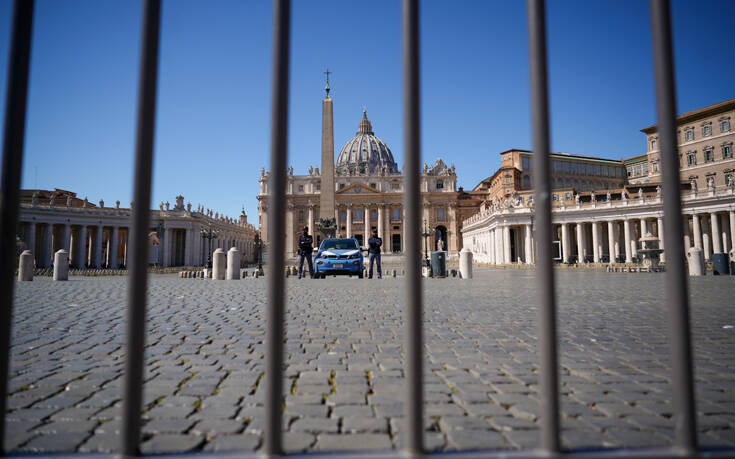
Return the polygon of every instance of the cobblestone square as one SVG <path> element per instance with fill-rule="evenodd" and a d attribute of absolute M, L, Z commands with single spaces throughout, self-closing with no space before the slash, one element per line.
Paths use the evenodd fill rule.
<path fill-rule="evenodd" d="M 265 278 L 231 281 L 181 279 L 172 275 L 150 276 L 142 452 L 257 450 L 263 442 Z M 403 441 L 402 277 L 367 281 L 349 277 L 320 280 L 287 279 L 287 313 L 284 428 L 288 451 L 399 448 Z M 425 443 L 430 450 L 445 451 L 485 448 L 514 449 L 535 447 L 539 436 L 534 272 L 529 270 L 476 269 L 474 280 L 430 279 L 425 284 Z M 16 285 L 5 451 L 21 452 L 114 451 L 119 447 L 127 277 L 73 278 L 63 283 L 40 277 Z M 673 437 L 673 415 L 666 307 L 663 302 L 663 275 L 557 270 L 562 396 L 562 439 L 566 448 L 598 448 L 669 445 Z M 702 447 L 735 447 L 735 277 L 690 278 L 690 288 L 699 437 Z"/>

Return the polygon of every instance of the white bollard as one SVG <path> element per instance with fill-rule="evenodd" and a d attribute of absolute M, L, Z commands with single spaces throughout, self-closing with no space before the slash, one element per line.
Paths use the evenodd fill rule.
<path fill-rule="evenodd" d="M 217 280 L 224 280 L 226 272 L 226 254 L 222 248 L 219 248 L 214 251 L 213 258 L 212 279 Z"/>
<path fill-rule="evenodd" d="M 233 280 L 240 279 L 240 252 L 237 248 L 233 247 L 227 252 L 227 261 L 226 280 Z"/>
<path fill-rule="evenodd" d="M 705 274 L 704 269 L 704 258 L 703 251 L 701 248 L 693 247 L 689 249 L 687 256 L 689 271 L 689 276 L 701 276 Z"/>
<path fill-rule="evenodd" d="M 59 249 L 54 255 L 54 259 L 53 280 L 58 281 L 67 281 L 69 272 L 69 253 L 63 249 Z"/>
<path fill-rule="evenodd" d="M 33 255 L 30 250 L 26 250 L 21 253 L 19 260 L 18 281 L 33 281 L 33 272 L 34 264 Z"/>
<path fill-rule="evenodd" d="M 465 246 L 460 252 L 460 259 L 459 263 L 460 273 L 462 279 L 468 279 L 472 278 L 472 265 L 473 253 Z"/>

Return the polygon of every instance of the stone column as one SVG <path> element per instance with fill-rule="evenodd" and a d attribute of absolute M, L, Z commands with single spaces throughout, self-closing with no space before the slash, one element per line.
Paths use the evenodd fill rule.
<path fill-rule="evenodd" d="M 693 227 L 693 236 L 694 240 L 692 245 L 697 248 L 702 249 L 702 239 L 699 215 L 693 213 L 692 217 Z"/>
<path fill-rule="evenodd" d="M 116 225 L 111 228 L 111 232 L 110 255 L 109 257 L 110 261 L 110 268 L 114 269 L 118 269 L 118 235 L 119 229 Z"/>
<path fill-rule="evenodd" d="M 617 257 L 622 253 L 620 249 L 620 222 L 614 222 L 613 226 L 614 242 L 614 252 L 616 257 Z"/>
<path fill-rule="evenodd" d="M 729 217 L 730 239 L 731 237 L 730 244 L 731 250 L 735 250 L 735 211 L 730 210 L 732 211 L 729 211 Z"/>
<path fill-rule="evenodd" d="M 502 233 L 503 240 L 503 259 L 504 263 L 512 263 L 511 254 L 511 246 L 510 229 L 510 225 L 503 225 L 503 235 Z"/>
<path fill-rule="evenodd" d="M 593 263 L 600 263 L 600 256 L 602 252 L 602 248 L 599 231 L 600 231 L 599 222 L 592 222 L 592 233 L 593 255 Z"/>
<path fill-rule="evenodd" d="M 392 253 L 391 244 L 392 246 L 391 225 L 391 206 L 385 206 L 384 211 L 384 225 L 385 223 L 384 236 L 383 247 L 385 253 Z"/>
<path fill-rule="evenodd" d="M 379 204 L 378 209 L 378 224 L 377 222 L 378 236 L 379 238 L 384 239 L 384 206 L 383 204 Z M 385 240 L 383 245 L 384 247 L 385 245 Z"/>
<path fill-rule="evenodd" d="M 308 209 L 308 223 L 309 233 L 313 238 L 314 236 L 314 241 L 316 244 L 316 239 L 314 233 L 314 206 L 309 204 Z"/>
<path fill-rule="evenodd" d="M 525 244 L 524 248 L 525 252 L 525 260 L 526 264 L 532 264 L 532 255 L 533 251 L 531 237 L 531 233 L 532 233 L 530 224 L 524 225 Z"/>
<path fill-rule="evenodd" d="M 26 242 L 27 248 L 33 254 L 34 258 L 41 258 L 36 256 L 36 241 L 35 243 L 36 235 L 36 222 L 30 222 L 28 226 L 28 234 L 26 238 Z"/>
<path fill-rule="evenodd" d="M 607 221 L 608 243 L 608 249 L 609 263 L 615 263 L 616 253 L 615 254 L 614 222 L 612 221 Z"/>
<path fill-rule="evenodd" d="M 562 258 L 564 263 L 569 263 L 570 259 L 570 249 L 569 232 L 568 223 L 561 223 L 562 243 Z"/>
<path fill-rule="evenodd" d="M 63 227 L 63 238 L 61 246 L 62 250 L 63 249 L 69 254 L 71 250 L 71 227 L 70 223 L 66 223 Z"/>
<path fill-rule="evenodd" d="M 162 246 L 163 254 L 163 259 L 162 264 L 165 268 L 171 266 L 171 245 L 172 229 L 164 226 L 163 233 L 163 242 Z"/>
<path fill-rule="evenodd" d="M 98 225 L 95 229 L 94 238 L 94 243 L 93 260 L 92 264 L 97 268 L 101 268 L 102 264 L 102 241 L 103 237 L 102 226 Z"/>
<path fill-rule="evenodd" d="M 85 268 L 85 264 L 87 259 L 86 253 L 87 245 L 87 227 L 83 224 L 79 230 L 79 243 L 75 252 L 79 252 L 74 254 L 74 263 L 75 267 L 81 269 Z"/>
<path fill-rule="evenodd" d="M 657 228 L 658 232 L 657 236 L 659 239 L 659 249 L 665 250 L 664 239 L 664 235 L 663 218 L 658 216 L 657 221 Z M 665 251 L 660 253 L 660 261 L 664 263 L 666 258 L 665 255 Z"/>
<path fill-rule="evenodd" d="M 44 243 L 43 256 L 37 259 L 41 260 L 40 267 L 48 267 L 51 265 L 53 256 L 54 256 L 53 249 L 53 223 L 48 223 L 45 228 L 44 238 L 43 245 Z"/>
<path fill-rule="evenodd" d="M 458 242 L 461 235 L 457 229 L 456 207 L 456 203 L 450 203 L 448 207 L 449 209 L 449 222 L 448 247 L 445 249 L 450 253 L 455 253 L 459 251 Z"/>
<path fill-rule="evenodd" d="M 286 248 L 286 256 L 291 257 L 295 256 L 294 243 L 294 207 L 292 203 L 287 203 L 286 224 Z M 339 225 L 337 228 L 337 233 L 339 230 Z"/>
<path fill-rule="evenodd" d="M 630 220 L 626 218 L 624 221 L 624 234 L 625 256 L 625 263 L 632 263 L 631 239 L 631 235 Z"/>
<path fill-rule="evenodd" d="M 728 253 L 731 248 L 733 247 L 729 246 L 730 234 L 730 229 L 728 219 L 726 214 L 720 215 L 721 219 L 721 228 L 722 248 L 723 252 Z"/>
<path fill-rule="evenodd" d="M 585 263 L 584 257 L 583 224 L 581 223 L 576 223 L 576 232 L 577 246 L 578 256 L 577 263 Z"/>
<path fill-rule="evenodd" d="M 722 249 L 721 238 L 718 213 L 712 212 L 710 215 L 711 226 L 712 236 L 712 244 L 714 253 L 722 253 L 723 251 Z"/>
<path fill-rule="evenodd" d="M 491 230 L 487 232 L 487 241 L 488 249 L 487 251 L 490 263 L 495 264 L 495 230 Z"/>
<path fill-rule="evenodd" d="M 706 261 L 710 261 L 712 252 L 711 243 L 710 232 L 708 231 L 709 227 L 708 217 L 705 215 L 703 215 L 700 222 L 701 229 L 703 254 Z"/>
<path fill-rule="evenodd" d="M 261 221 L 260 227 L 261 241 L 265 246 L 268 242 L 268 231 L 269 233 L 268 224 L 268 206 L 261 203 Z M 206 261 L 208 254 L 204 258 L 205 262 Z"/>
<path fill-rule="evenodd" d="M 369 206 L 365 206 L 363 219 L 364 223 L 364 237 L 363 246 L 368 248 L 368 241 L 371 235 L 370 228 L 371 224 L 370 219 L 370 210 Z"/>
<path fill-rule="evenodd" d="M 352 231 L 352 212 L 353 212 L 351 203 L 346 206 L 346 237 L 352 237 L 353 232 Z"/>
<path fill-rule="evenodd" d="M 645 237 L 648 231 L 647 228 L 647 223 L 645 218 L 641 218 L 640 221 L 640 237 Z M 645 242 L 641 242 L 641 248 L 643 249 L 647 248 L 646 244 Z"/>

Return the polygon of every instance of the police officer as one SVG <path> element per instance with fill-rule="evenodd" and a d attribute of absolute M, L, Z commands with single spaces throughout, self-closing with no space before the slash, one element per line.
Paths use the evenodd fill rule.
<path fill-rule="evenodd" d="M 310 277 L 313 278 L 314 274 L 313 269 L 312 255 L 313 249 L 312 245 L 313 243 L 313 238 L 308 232 L 308 226 L 304 226 L 302 234 L 299 236 L 298 243 L 298 252 L 300 256 L 298 271 L 298 278 L 302 279 L 302 271 L 304 260 L 305 258 L 307 260 Z"/>
<path fill-rule="evenodd" d="M 378 237 L 378 233 L 377 229 L 373 229 L 372 233 L 372 237 L 368 239 L 369 250 L 368 248 L 369 258 L 369 265 L 370 265 L 368 277 L 370 280 L 373 276 L 373 264 L 376 260 L 377 264 L 377 275 L 379 279 L 382 278 L 381 261 L 381 254 L 382 239 Z"/>

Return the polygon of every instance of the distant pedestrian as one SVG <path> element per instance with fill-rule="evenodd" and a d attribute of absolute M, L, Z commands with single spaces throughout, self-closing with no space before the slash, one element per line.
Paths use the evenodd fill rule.
<path fill-rule="evenodd" d="M 374 262 L 377 262 L 377 276 L 379 279 L 382 278 L 381 262 L 381 253 L 382 239 L 378 237 L 378 233 L 375 228 L 372 232 L 372 237 L 368 241 L 369 249 L 368 247 L 369 259 L 369 271 L 368 278 L 372 279 L 373 275 L 373 266 Z"/>
<path fill-rule="evenodd" d="M 298 271 L 298 278 L 302 279 L 302 274 L 304 259 L 307 260 L 310 277 L 313 278 L 314 275 L 312 258 L 313 246 L 313 238 L 308 232 L 308 226 L 304 226 L 302 234 L 299 236 L 298 243 L 298 252 L 300 257 Z"/>

